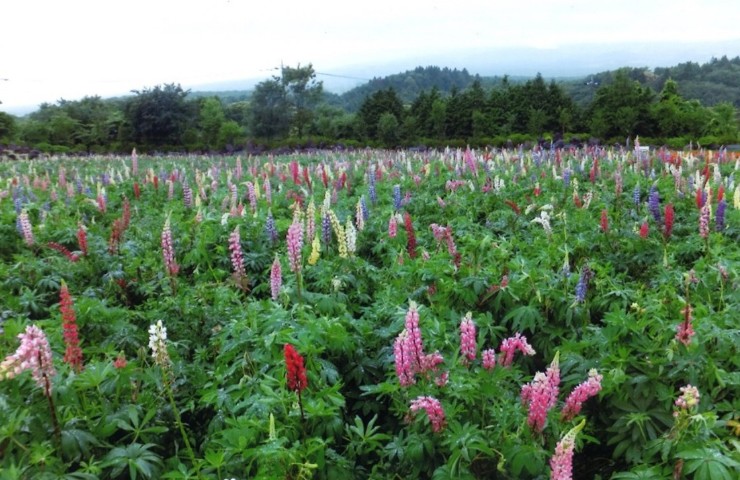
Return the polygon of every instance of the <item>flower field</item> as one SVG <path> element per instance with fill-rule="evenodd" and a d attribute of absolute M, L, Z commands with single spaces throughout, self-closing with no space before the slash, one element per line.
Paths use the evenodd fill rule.
<path fill-rule="evenodd" d="M 189 478 L 345 479 L 350 478 L 493 478 L 734 479 L 740 471 L 740 209 L 740 157 L 725 151 L 620 150 L 591 147 L 579 150 L 532 150 L 395 152 L 370 150 L 253 157 L 149 156 L 59 158 L 0 163 L 0 479 Z"/>

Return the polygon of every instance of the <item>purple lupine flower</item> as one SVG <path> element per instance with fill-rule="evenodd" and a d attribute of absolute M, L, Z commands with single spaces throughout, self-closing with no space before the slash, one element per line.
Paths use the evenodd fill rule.
<path fill-rule="evenodd" d="M 401 189 L 399 184 L 393 186 L 393 200 L 394 210 L 398 211 L 399 210 L 401 209 Z"/>
<path fill-rule="evenodd" d="M 563 183 L 565 190 L 569 187 L 571 176 L 572 173 L 570 169 L 566 168 L 563 172 Z"/>
<path fill-rule="evenodd" d="M 170 218 L 168 215 L 161 234 L 161 244 L 164 262 L 168 275 L 172 277 L 176 276 L 179 271 L 179 267 L 175 259 L 175 255 L 174 250 L 172 234 L 170 226 Z"/>
<path fill-rule="evenodd" d="M 639 207 L 640 203 L 641 196 L 641 192 L 639 184 L 639 182 L 635 187 L 633 191 L 633 201 L 636 206 Z"/>
<path fill-rule="evenodd" d="M 193 195 L 192 190 L 188 183 L 184 182 L 182 187 L 183 189 L 183 198 L 184 208 L 188 209 L 192 208 L 193 199 Z"/>
<path fill-rule="evenodd" d="M 332 229 L 330 216 L 328 213 L 323 216 L 322 221 L 322 241 L 324 245 L 329 246 L 331 242 L 332 236 Z"/>
<path fill-rule="evenodd" d="M 374 173 L 371 170 L 368 175 L 368 194 L 373 205 L 377 203 L 376 182 Z"/>
<path fill-rule="evenodd" d="M 578 283 L 576 287 L 576 301 L 579 303 L 584 303 L 587 292 L 589 282 L 593 275 L 593 273 L 588 266 L 584 266 L 581 272 Z"/>
<path fill-rule="evenodd" d="M 727 203 L 723 197 L 717 205 L 715 216 L 715 225 L 716 231 L 720 232 L 724 230 L 725 226 L 725 214 Z"/>
<path fill-rule="evenodd" d="M 275 222 L 271 212 L 272 211 L 268 211 L 265 227 L 265 232 L 267 236 L 270 243 L 274 245 L 278 240 L 278 231 L 277 233 Z"/>
<path fill-rule="evenodd" d="M 662 220 L 660 208 L 660 199 L 659 192 L 654 184 L 650 190 L 648 198 L 648 206 L 649 210 L 657 224 L 661 224 Z"/>
<path fill-rule="evenodd" d="M 369 218 L 369 212 L 367 204 L 364 195 L 360 197 L 360 205 L 362 213 L 363 220 L 367 221 Z"/>

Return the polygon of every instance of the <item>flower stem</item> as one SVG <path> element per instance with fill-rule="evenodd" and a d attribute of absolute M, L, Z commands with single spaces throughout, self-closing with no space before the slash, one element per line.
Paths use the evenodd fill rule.
<path fill-rule="evenodd" d="M 190 458 L 192 464 L 198 473 L 198 477 L 200 477 L 200 466 L 196 459 L 187 435 L 178 409 L 175 402 L 167 373 L 165 372 L 164 384 L 174 416 Z"/>

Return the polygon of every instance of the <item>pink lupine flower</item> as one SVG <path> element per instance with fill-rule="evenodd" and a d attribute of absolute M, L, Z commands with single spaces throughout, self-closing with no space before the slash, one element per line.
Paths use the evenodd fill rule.
<path fill-rule="evenodd" d="M 272 265 L 270 274 L 271 294 L 272 299 L 276 301 L 279 295 L 282 283 L 282 275 L 281 264 L 277 255 L 276 254 L 274 261 Z"/>
<path fill-rule="evenodd" d="M 170 224 L 170 218 L 168 215 L 161 234 L 161 243 L 163 258 L 168 275 L 172 277 L 176 276 L 179 271 L 179 267 L 175 260 L 175 256 L 172 235 Z"/>
<path fill-rule="evenodd" d="M 595 369 L 591 369 L 587 380 L 576 387 L 568 396 L 564 407 L 561 414 L 562 421 L 569 421 L 580 413 L 583 403 L 590 398 L 597 395 L 601 388 L 601 382 L 603 378 Z"/>
<path fill-rule="evenodd" d="M 585 425 L 585 419 L 580 424 L 568 431 L 561 439 L 556 446 L 554 454 L 549 463 L 551 470 L 550 480 L 572 480 L 572 466 L 575 443 L 576 436 Z"/>
<path fill-rule="evenodd" d="M 460 335 L 461 343 L 460 347 L 463 363 L 467 364 L 475 359 L 477 353 L 476 328 L 472 318 L 472 313 L 468 312 L 461 322 L 460 327 Z"/>
<path fill-rule="evenodd" d="M 526 338 L 519 333 L 516 333 L 515 336 L 503 340 L 500 347 L 501 354 L 500 355 L 500 362 L 502 366 L 507 367 L 512 364 L 514 355 L 517 350 L 523 354 L 529 356 L 534 355 L 536 352 L 528 343 Z"/>
<path fill-rule="evenodd" d="M 78 245 L 81 251 L 83 256 L 87 256 L 88 252 L 87 247 L 87 234 L 86 229 L 82 223 L 80 223 L 76 234 L 78 242 Z"/>
<path fill-rule="evenodd" d="M 257 206 L 257 200 L 255 188 L 254 184 L 251 182 L 246 182 L 247 189 L 248 199 L 250 206 L 251 211 L 253 215 L 256 214 Z"/>
<path fill-rule="evenodd" d="M 388 234 L 390 238 L 395 238 L 397 234 L 397 221 L 395 213 L 392 213 L 390 219 L 389 218 L 388 230 Z"/>
<path fill-rule="evenodd" d="M 646 239 L 648 237 L 649 231 L 649 226 L 648 222 L 643 222 L 640 228 L 639 233 L 639 234 L 642 239 Z"/>
<path fill-rule="evenodd" d="M 19 222 L 24 240 L 27 246 L 32 246 L 35 242 L 32 228 L 28 214 L 26 210 L 22 210 L 19 216 Z"/>
<path fill-rule="evenodd" d="M 241 282 L 246 277 L 246 273 L 244 263 L 243 254 L 241 246 L 239 227 L 237 225 L 230 235 L 229 242 L 230 258 L 235 276 L 238 282 Z"/>
<path fill-rule="evenodd" d="M 423 349 L 423 343 L 419 326 L 419 314 L 415 303 L 411 302 L 405 318 L 405 326 L 408 336 L 409 351 L 411 355 L 411 361 L 415 371 L 421 371 L 422 361 L 424 356 Z"/>
<path fill-rule="evenodd" d="M 98 193 L 97 197 L 97 201 L 98 209 L 101 213 L 105 213 L 107 208 L 106 199 L 105 195 L 102 193 Z"/>
<path fill-rule="evenodd" d="M 429 396 L 420 396 L 411 402 L 410 410 L 413 415 L 420 410 L 424 410 L 426 412 L 432 427 L 434 433 L 440 432 L 445 426 L 445 414 L 440 402 L 436 398 Z"/>
<path fill-rule="evenodd" d="M 396 339 L 394 343 L 394 360 L 396 373 L 400 384 L 403 387 L 407 387 L 415 383 L 415 369 L 411 353 L 408 348 L 408 332 L 404 329 Z"/>
<path fill-rule="evenodd" d="M 707 239 L 709 232 L 710 207 L 710 201 L 707 201 L 702 207 L 700 211 L 700 215 L 699 232 L 701 237 Z"/>
<path fill-rule="evenodd" d="M 496 363 L 496 357 L 494 349 L 487 349 L 482 352 L 482 358 L 483 368 L 487 370 L 491 370 L 495 367 Z"/>
<path fill-rule="evenodd" d="M 0 365 L 0 380 L 11 379 L 26 370 L 31 370 L 33 378 L 46 396 L 51 396 L 51 379 L 56 373 L 53 366 L 52 353 L 46 336 L 42 330 L 34 325 L 26 326 L 25 332 L 18 335 L 21 343 L 15 353 L 5 358 Z"/>
<path fill-rule="evenodd" d="M 132 168 L 132 173 L 134 176 L 138 175 L 138 158 L 137 153 L 135 148 L 134 147 L 131 154 Z"/>
<path fill-rule="evenodd" d="M 528 416 L 527 423 L 535 432 L 539 433 L 543 431 L 547 418 L 548 411 L 555 405 L 559 389 L 560 375 L 558 360 L 559 355 L 557 353 L 555 358 L 544 374 L 541 372 L 536 373 L 533 381 L 527 384 L 522 387 L 521 396 L 522 402 L 528 406 Z"/>
<path fill-rule="evenodd" d="M 608 217 L 606 208 L 601 211 L 601 214 L 600 225 L 602 233 L 608 233 L 609 227 Z"/>
<path fill-rule="evenodd" d="M 301 222 L 295 220 L 291 225 L 288 230 L 286 239 L 287 245 L 290 270 L 295 273 L 299 273 L 301 270 L 301 251 L 303 244 L 303 228 Z"/>
<path fill-rule="evenodd" d="M 127 361 L 124 352 L 119 352 L 119 354 L 118 355 L 113 363 L 114 368 L 119 369 L 125 368 L 127 364 Z"/>

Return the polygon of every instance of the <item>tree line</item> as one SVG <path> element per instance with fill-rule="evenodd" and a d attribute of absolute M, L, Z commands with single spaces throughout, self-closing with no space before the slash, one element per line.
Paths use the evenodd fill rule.
<path fill-rule="evenodd" d="M 645 143 L 666 144 L 678 148 L 688 144 L 718 145 L 738 142 L 740 124 L 735 104 L 724 102 L 709 106 L 683 97 L 679 80 L 665 79 L 659 92 L 631 77 L 630 69 L 622 69 L 594 88 L 593 98 L 585 105 L 579 104 L 560 83 L 546 81 L 539 75 L 524 82 L 511 82 L 506 76 L 492 85 L 475 76 L 466 88 L 458 88 L 448 70 L 439 70 L 451 79 L 449 92 L 434 86 L 422 90 L 411 100 L 404 100 L 392 86 L 367 94 L 354 112 L 329 102 L 311 64 L 307 66 L 283 67 L 280 74 L 258 84 L 250 97 L 227 101 L 217 96 L 192 96 L 178 84 L 166 84 L 135 91 L 128 97 L 106 100 L 96 97 L 42 104 L 35 112 L 21 119 L 0 112 L 0 143 L 25 145 L 48 152 L 125 152 L 136 146 L 140 151 L 226 152 L 257 146 L 268 148 L 331 145 L 400 147 L 404 146 L 493 145 L 543 140 L 622 142 L 639 135 Z"/>

